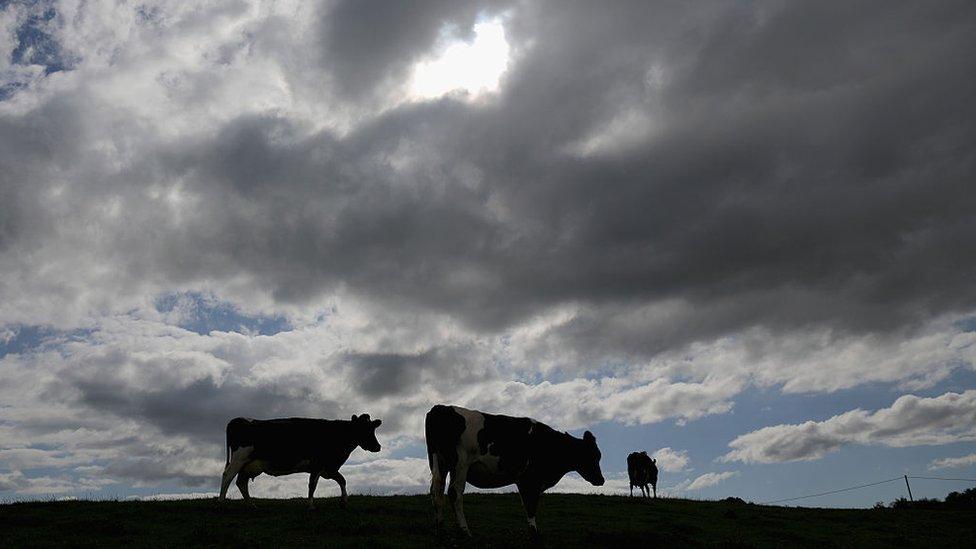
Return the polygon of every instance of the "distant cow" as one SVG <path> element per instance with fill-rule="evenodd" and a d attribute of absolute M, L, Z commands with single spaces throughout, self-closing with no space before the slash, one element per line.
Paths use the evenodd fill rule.
<path fill-rule="evenodd" d="M 309 508 L 314 508 L 314 493 L 319 477 L 334 479 L 341 489 L 342 505 L 347 503 L 346 482 L 338 470 L 357 446 L 371 452 L 378 452 L 381 448 L 374 431 L 382 422 L 378 419 L 372 421 L 367 413 L 360 416 L 353 415 L 350 421 L 298 418 L 259 420 L 238 417 L 230 421 L 226 429 L 227 459 L 221 482 L 220 500 L 224 500 L 231 481 L 237 476 L 237 485 L 245 501 L 249 503 L 248 481 L 263 473 L 276 476 L 302 472 L 309 473 Z"/>
<path fill-rule="evenodd" d="M 529 418 L 488 414 L 455 406 L 436 405 L 426 414 L 425 427 L 429 464 L 432 476 L 431 491 L 437 525 L 441 526 L 446 478 L 450 473 L 449 496 L 460 528 L 470 535 L 463 511 L 462 496 L 467 482 L 478 488 L 494 488 L 515 484 L 518 488 L 532 534 L 537 533 L 536 510 L 541 493 L 554 485 L 568 472 L 575 471 L 594 486 L 604 485 L 604 479 L 600 467 L 601 454 L 593 435 L 588 430 L 581 439 L 556 431 L 544 424 Z"/>
<path fill-rule="evenodd" d="M 650 494 L 649 483 L 653 489 L 654 496 L 656 499 L 656 486 L 658 474 L 658 470 L 656 464 L 656 459 L 650 458 L 645 451 L 631 453 L 628 455 L 627 460 L 631 496 L 633 496 L 633 487 L 638 486 L 641 490 L 642 496 L 647 498 Z"/>

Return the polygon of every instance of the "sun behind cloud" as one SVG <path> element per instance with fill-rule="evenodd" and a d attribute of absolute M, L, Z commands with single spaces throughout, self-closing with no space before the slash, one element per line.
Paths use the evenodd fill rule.
<path fill-rule="evenodd" d="M 480 22 L 474 25 L 474 37 L 470 42 L 456 41 L 446 44 L 439 49 L 437 54 L 418 63 L 414 68 L 408 88 L 409 97 L 423 99 L 436 98 L 455 91 L 467 92 L 472 98 L 497 90 L 501 77 L 508 67 L 510 50 L 501 17 Z"/>

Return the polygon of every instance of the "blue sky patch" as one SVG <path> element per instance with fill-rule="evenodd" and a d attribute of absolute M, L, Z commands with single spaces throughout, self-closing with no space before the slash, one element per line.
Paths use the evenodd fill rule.
<path fill-rule="evenodd" d="M 282 316 L 248 315 L 241 313 L 239 309 L 232 304 L 195 292 L 183 292 L 166 294 L 156 299 L 155 304 L 157 310 L 162 313 L 176 313 L 178 320 L 176 324 L 181 328 L 205 335 L 212 331 L 235 332 L 248 334 L 271 335 L 293 328 L 288 320 Z"/>

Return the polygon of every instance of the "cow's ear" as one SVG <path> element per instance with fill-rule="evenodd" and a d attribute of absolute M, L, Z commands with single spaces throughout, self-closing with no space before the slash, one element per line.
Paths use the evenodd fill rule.
<path fill-rule="evenodd" d="M 374 428 L 379 427 L 382 423 L 383 422 L 379 419 L 377 419 L 372 421 L 372 424 Z"/>
<path fill-rule="evenodd" d="M 351 419 L 353 422 L 357 421 L 358 417 L 357 415 L 353 415 L 352 414 Z"/>
<path fill-rule="evenodd" d="M 589 431 L 586 431 L 584 434 L 583 440 L 589 442 L 595 442 L 595 438 L 593 434 Z"/>

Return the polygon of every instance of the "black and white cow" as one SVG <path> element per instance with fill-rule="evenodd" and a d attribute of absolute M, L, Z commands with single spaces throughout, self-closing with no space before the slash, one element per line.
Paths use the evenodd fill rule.
<path fill-rule="evenodd" d="M 382 422 L 378 419 L 372 421 L 367 413 L 359 416 L 353 415 L 351 420 L 332 420 L 301 418 L 258 420 L 238 417 L 230 421 L 226 429 L 227 459 L 221 482 L 220 500 L 224 500 L 231 481 L 237 476 L 237 484 L 245 501 L 249 502 L 248 481 L 263 473 L 276 476 L 302 472 L 309 473 L 309 508 L 314 508 L 314 493 L 319 477 L 334 479 L 341 489 L 342 505 L 347 503 L 346 482 L 339 469 L 357 446 L 371 452 L 378 452 L 381 448 L 374 431 Z"/>
<path fill-rule="evenodd" d="M 604 485 L 604 479 L 600 467 L 601 454 L 593 435 L 588 430 L 581 439 L 556 431 L 544 424 L 529 418 L 489 414 L 454 406 L 435 405 L 427 414 L 425 424 L 429 463 L 432 475 L 431 489 L 436 525 L 441 526 L 443 519 L 444 488 L 449 473 L 451 478 L 448 493 L 460 527 L 470 535 L 463 511 L 462 496 L 467 482 L 478 488 L 494 488 L 515 484 L 520 494 L 532 532 L 537 534 L 536 511 L 540 494 L 554 485 L 568 472 L 575 471 L 594 486 Z"/>

